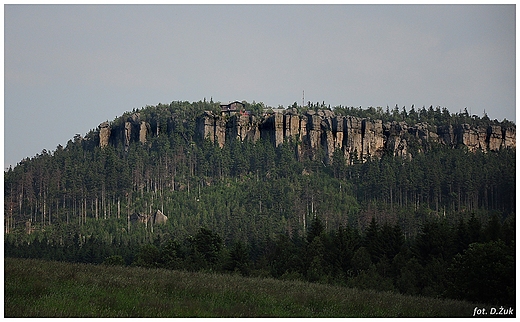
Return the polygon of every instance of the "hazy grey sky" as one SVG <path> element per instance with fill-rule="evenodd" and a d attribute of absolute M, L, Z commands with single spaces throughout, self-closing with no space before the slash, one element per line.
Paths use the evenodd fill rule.
<path fill-rule="evenodd" d="M 516 120 L 515 97 L 515 4 L 509 5 L 4 5 L 4 163 L 14 165 L 25 157 L 31 157 L 45 149 L 54 151 L 58 144 L 64 145 L 77 133 L 83 135 L 104 121 L 111 120 L 129 110 L 178 100 L 197 101 L 205 99 L 223 102 L 238 100 L 262 102 L 271 106 L 300 104 L 305 90 L 305 101 L 347 106 L 378 107 L 442 106 L 454 113 L 466 108 L 480 117 L 486 111 L 491 118 Z"/>

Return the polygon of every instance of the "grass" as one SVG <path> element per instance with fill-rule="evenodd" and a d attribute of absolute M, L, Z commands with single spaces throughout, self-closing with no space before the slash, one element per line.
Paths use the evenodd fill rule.
<path fill-rule="evenodd" d="M 470 317 L 476 305 L 467 302 L 401 295 L 394 293 L 355 289 L 303 282 L 256 278 L 245 278 L 240 276 L 140 268 L 136 267 L 118 267 L 23 259 L 4 258 L 4 317 L 453 317 L 457 316 Z"/>

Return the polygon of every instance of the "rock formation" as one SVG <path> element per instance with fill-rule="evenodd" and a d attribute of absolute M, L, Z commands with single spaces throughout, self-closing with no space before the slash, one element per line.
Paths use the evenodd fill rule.
<path fill-rule="evenodd" d="M 356 160 L 365 161 L 371 157 L 381 157 L 385 151 L 404 158 L 411 158 L 409 147 L 410 140 L 414 140 L 423 146 L 427 143 L 437 143 L 453 147 L 464 144 L 471 152 L 480 149 L 487 152 L 516 145 L 514 128 L 503 129 L 499 126 L 473 127 L 467 124 L 439 126 L 432 126 L 424 122 L 411 125 L 401 122 L 395 122 L 383 124 L 381 120 L 363 119 L 352 116 L 341 116 L 327 110 L 309 111 L 302 115 L 298 114 L 292 108 L 281 113 L 266 114 L 263 119 L 257 119 L 250 116 L 233 116 L 229 118 L 205 114 L 197 119 L 197 131 L 200 136 L 218 142 L 221 147 L 229 140 L 236 138 L 242 140 L 249 139 L 255 141 L 260 137 L 271 141 L 276 146 L 291 138 L 301 141 L 311 151 L 316 151 L 321 148 L 325 151 L 325 161 L 330 162 L 334 153 L 339 149 L 348 160 Z"/>
<path fill-rule="evenodd" d="M 153 215 L 152 219 L 152 223 L 155 224 L 163 224 L 167 222 L 168 217 L 165 215 L 159 210 L 157 210 L 157 212 Z"/>
<path fill-rule="evenodd" d="M 108 122 L 104 122 L 99 125 L 99 144 L 101 148 L 102 148 L 106 147 L 109 143 L 109 142 L 111 131 L 110 127 Z"/>
<path fill-rule="evenodd" d="M 260 132 L 257 126 L 257 121 L 255 117 L 250 115 L 241 115 L 237 114 L 232 116 L 226 124 L 226 131 L 225 136 L 222 140 L 223 144 L 225 141 L 225 137 L 227 137 L 230 139 L 237 139 L 241 141 L 248 140 L 257 141 L 260 137 Z"/>
<path fill-rule="evenodd" d="M 144 144 L 147 140 L 147 136 L 150 131 L 150 125 L 147 123 L 143 121 L 140 123 L 139 134 L 139 141 Z"/>
<path fill-rule="evenodd" d="M 492 125 L 487 128 L 487 133 L 488 149 L 491 150 L 499 150 L 502 144 L 502 129 L 500 126 Z"/>
<path fill-rule="evenodd" d="M 140 120 L 140 113 L 135 113 L 130 116 L 119 126 L 112 126 L 107 122 L 103 122 L 98 126 L 99 146 L 103 148 L 110 144 L 116 145 L 122 143 L 124 147 L 125 151 L 127 151 L 131 142 L 138 141 L 144 144 L 147 142 L 147 138 L 151 133 L 151 128 L 150 123 Z"/>
<path fill-rule="evenodd" d="M 149 223 L 153 225 L 158 224 L 164 224 L 167 222 L 168 218 L 167 216 L 163 214 L 160 210 L 156 210 L 158 211 L 154 214 L 149 215 L 145 214 L 137 213 L 133 213 L 129 218 L 131 223 L 142 223 L 147 224 Z"/>
<path fill-rule="evenodd" d="M 385 123 L 383 126 L 383 135 L 387 138 L 385 148 L 389 151 L 395 156 L 406 158 L 411 157 L 407 150 L 408 145 L 406 140 L 403 135 L 408 132 L 408 125 L 404 122 L 395 122 L 390 123 Z"/>
<path fill-rule="evenodd" d="M 359 118 L 351 116 L 347 116 L 344 121 L 346 121 L 344 131 L 345 143 L 345 150 L 348 154 L 349 159 L 358 158 L 363 150 L 362 144 L 363 142 L 362 125 L 362 120 Z"/>
<path fill-rule="evenodd" d="M 424 151 L 428 145 L 436 143 L 451 147 L 466 146 L 469 151 L 494 151 L 504 148 L 514 148 L 516 144 L 516 131 L 514 127 L 507 128 L 495 125 L 477 127 L 465 124 L 433 126 L 423 122 L 411 125 L 404 122 L 390 122 L 384 123 L 380 120 L 350 116 L 336 115 L 330 110 L 308 111 L 302 115 L 295 109 L 289 109 L 282 112 L 268 113 L 262 116 L 254 116 L 246 113 L 230 115 L 220 115 L 207 111 L 197 117 L 195 124 L 195 134 L 200 139 L 208 139 L 222 147 L 231 140 L 256 141 L 261 138 L 270 141 L 276 146 L 290 140 L 301 142 L 297 147 L 297 157 L 316 157 L 321 148 L 324 154 L 324 162 L 331 162 L 335 153 L 340 152 L 349 163 L 363 162 L 372 157 L 378 158 L 386 153 L 405 158 L 411 158 L 413 153 Z M 139 141 L 145 143 L 152 136 L 157 136 L 159 132 L 157 120 L 142 120 L 138 112 L 127 117 L 118 127 L 105 122 L 98 126 L 99 146 L 104 147 L 110 144 L 122 144 L 127 152 L 130 143 Z M 175 119 L 173 115 L 167 126 L 167 132 L 174 129 Z M 187 124 L 184 120 L 183 127 Z"/>
<path fill-rule="evenodd" d="M 270 140 L 277 146 L 284 142 L 284 114 L 278 113 L 272 113 L 274 114 L 267 115 L 260 124 L 260 136 L 261 138 Z"/>
<path fill-rule="evenodd" d="M 362 135 L 363 139 L 362 146 L 362 155 L 363 159 L 374 156 L 377 157 L 381 157 L 383 153 L 384 143 L 385 139 L 383 135 L 382 121 L 378 120 L 364 119 L 362 122 Z"/>
<path fill-rule="evenodd" d="M 506 128 L 502 129 L 502 142 L 501 147 L 506 148 L 511 147 L 515 147 L 516 145 L 516 129 L 514 128 Z"/>

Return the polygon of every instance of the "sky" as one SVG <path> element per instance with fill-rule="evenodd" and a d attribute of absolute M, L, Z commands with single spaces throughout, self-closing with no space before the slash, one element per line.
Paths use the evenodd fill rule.
<path fill-rule="evenodd" d="M 84 135 L 104 121 L 111 121 L 127 111 L 161 103 L 208 100 L 226 103 L 234 100 L 263 103 L 273 107 L 301 104 L 302 100 L 337 105 L 363 107 L 416 107 L 442 106 L 454 114 L 466 108 L 472 114 L 483 116 L 485 112 L 492 119 L 516 121 L 516 4 L 502 5 L 356 5 L 350 4 L 304 5 L 31 5 L 12 4 L 4 7 L 4 169 L 44 150 L 54 151 L 58 145 L 64 146 L 77 134 Z"/>

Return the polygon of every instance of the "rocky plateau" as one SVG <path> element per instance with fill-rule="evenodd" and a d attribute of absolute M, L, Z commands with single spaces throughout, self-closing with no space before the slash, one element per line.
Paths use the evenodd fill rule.
<path fill-rule="evenodd" d="M 404 122 L 385 122 L 375 119 L 338 115 L 328 110 L 311 111 L 301 114 L 294 109 L 287 109 L 282 112 L 266 113 L 261 117 L 245 114 L 219 115 L 207 110 L 196 119 L 196 137 L 203 139 L 208 139 L 222 147 L 231 140 L 256 141 L 262 138 L 271 141 L 276 147 L 289 139 L 300 143 L 297 153 L 299 157 L 305 156 L 316 157 L 321 148 L 324 153 L 326 162 L 331 162 L 334 154 L 340 151 L 350 163 L 358 161 L 362 162 L 372 157 L 380 157 L 385 153 L 410 159 L 414 152 L 424 151 L 427 146 L 435 143 L 452 147 L 466 146 L 469 151 L 494 151 L 504 148 L 516 148 L 516 129 L 512 127 L 504 127 L 497 125 L 476 127 L 465 124 L 434 126 L 426 123 L 408 124 Z M 150 136 L 160 134 L 156 125 L 153 132 L 153 120 L 149 122 L 140 119 L 139 113 L 134 113 L 121 125 L 112 127 L 107 121 L 99 125 L 98 132 L 99 146 L 104 147 L 110 144 L 122 143 L 126 151 L 131 141 L 146 143 Z"/>

